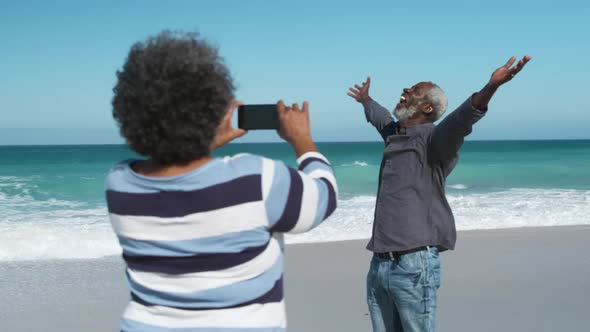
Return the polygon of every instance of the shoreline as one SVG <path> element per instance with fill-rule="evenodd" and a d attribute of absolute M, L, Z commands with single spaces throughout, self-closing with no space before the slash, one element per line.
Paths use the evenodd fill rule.
<path fill-rule="evenodd" d="M 574 331 L 587 329 L 590 325 L 590 317 L 586 314 L 590 308 L 586 298 L 590 291 L 590 253 L 586 250 L 590 236 L 590 226 L 528 227 L 504 229 L 459 231 L 456 250 L 442 253 L 442 286 L 439 292 L 438 331 Z M 129 297 L 123 271 L 125 266 L 118 255 L 104 258 L 92 259 L 0 262 L 0 293 L 5 296 L 0 305 L 0 331 L 118 331 L 118 322 Z M 371 255 L 365 248 L 366 240 L 349 240 L 319 243 L 288 244 L 286 250 L 285 286 L 289 331 L 370 331 L 370 322 L 365 302 L 365 278 Z"/>
<path fill-rule="evenodd" d="M 579 224 L 577 225 L 561 225 L 539 226 L 525 226 L 513 227 L 495 228 L 477 229 L 457 230 L 457 242 L 459 245 L 462 234 L 478 233 L 483 232 L 498 232 L 513 231 L 518 232 L 538 229 L 543 230 L 543 229 L 564 228 L 590 228 L 590 224 Z M 54 257 L 29 259 L 14 259 L 0 260 L 0 265 L 12 263 L 23 264 L 38 262 L 80 262 L 98 260 L 118 260 L 121 256 L 121 254 L 115 254 L 111 255 L 108 255 L 96 257 L 88 257 L 58 258 Z M 343 243 L 352 241 L 369 242 L 369 237 L 359 238 L 341 239 L 318 241 L 305 239 L 301 242 L 293 242 L 289 241 L 289 237 L 286 237 L 286 246 L 291 247 L 313 245 L 330 244 Z"/>

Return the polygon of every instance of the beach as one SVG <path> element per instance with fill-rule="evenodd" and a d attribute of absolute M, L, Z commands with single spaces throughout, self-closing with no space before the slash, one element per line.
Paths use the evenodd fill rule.
<path fill-rule="evenodd" d="M 442 286 L 439 292 L 438 331 L 586 331 L 590 328 L 590 304 L 587 299 L 590 294 L 590 253 L 587 249 L 590 236 L 590 226 L 564 226 L 558 227 L 524 228 L 468 231 L 460 231 L 456 250 L 441 253 L 443 267 Z M 129 297 L 124 278 L 122 261 L 118 256 L 98 259 L 16 261 L 0 263 L 0 293 L 3 297 L 0 307 L 0 331 L 116 331 L 121 313 Z M 294 244 L 286 246 L 285 286 L 289 331 L 370 331 L 370 321 L 365 302 L 365 277 L 371 255 L 364 248 L 366 240 L 305 244 Z"/>
<path fill-rule="evenodd" d="M 216 332 L 284 332 L 372 331 L 365 280 L 375 254 L 365 247 L 400 251 L 377 257 L 400 257 L 400 253 L 424 254 L 379 266 L 371 283 L 398 297 L 394 303 L 411 302 L 397 326 L 436 316 L 436 332 L 590 331 L 590 139 L 588 106 L 575 97 L 585 95 L 590 53 L 588 41 L 590 2 L 511 1 L 411 3 L 387 1 L 349 4 L 341 2 L 147 1 L 74 2 L 58 1 L 4 1 L 0 15 L 4 33 L 0 71 L 2 114 L 0 125 L 0 332 L 30 331 L 59 332 L 132 331 Z M 433 257 L 427 247 L 436 245 L 441 257 L 441 278 L 434 263 L 425 275 L 412 270 Z M 436 312 L 430 309 L 434 294 L 424 287 L 435 272 Z M 397 267 L 398 279 L 382 282 L 390 267 Z M 397 284 L 414 286 L 414 290 L 391 291 Z"/>

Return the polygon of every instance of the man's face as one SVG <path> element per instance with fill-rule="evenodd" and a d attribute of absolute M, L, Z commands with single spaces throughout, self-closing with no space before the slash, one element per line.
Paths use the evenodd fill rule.
<path fill-rule="evenodd" d="M 417 111 L 419 111 L 419 107 L 424 103 L 426 94 L 433 84 L 428 82 L 420 82 L 410 88 L 405 88 L 400 96 L 400 100 L 396 106 L 393 113 L 399 121 L 405 121 L 416 116 Z"/>

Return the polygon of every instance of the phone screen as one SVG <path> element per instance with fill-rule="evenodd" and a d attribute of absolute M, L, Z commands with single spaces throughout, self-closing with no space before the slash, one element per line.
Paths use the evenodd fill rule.
<path fill-rule="evenodd" d="M 274 129 L 278 129 L 279 125 L 276 104 L 263 104 L 259 105 L 243 105 L 238 107 L 238 127 L 242 129 L 249 130 Z"/>

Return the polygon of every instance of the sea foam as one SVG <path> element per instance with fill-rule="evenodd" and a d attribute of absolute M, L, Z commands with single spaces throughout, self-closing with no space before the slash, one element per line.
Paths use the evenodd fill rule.
<path fill-rule="evenodd" d="M 448 185 L 446 186 L 452 189 L 461 190 L 469 189 L 467 188 L 469 187 L 463 184 L 455 184 L 451 185 Z"/>
<path fill-rule="evenodd" d="M 0 261 L 58 259 L 88 259 L 121 254 L 116 237 L 111 229 L 106 208 L 102 205 L 94 206 L 90 204 L 56 199 L 40 201 L 26 195 L 14 196 L 0 195 Z M 534 227 L 590 224 L 590 190 L 539 189 L 512 189 L 504 191 L 481 193 L 452 193 L 447 196 L 454 213 L 458 230 L 489 229 L 521 227 Z M 287 243 L 299 243 L 322 242 L 356 239 L 367 239 L 371 235 L 375 198 L 369 194 L 340 200 L 334 214 L 320 226 L 308 233 L 286 236 Z"/>
<path fill-rule="evenodd" d="M 363 167 L 368 166 L 370 165 L 368 163 L 364 161 L 359 161 L 357 160 L 352 163 L 346 163 L 339 166 L 344 167 L 359 166 Z"/>
<path fill-rule="evenodd" d="M 590 191 L 584 190 L 544 189 L 524 189 L 517 188 L 504 191 L 483 193 L 461 194 L 454 193 L 446 195 L 454 213 L 457 230 L 493 229 L 508 228 L 578 225 L 590 225 Z M 375 196 L 360 196 L 347 200 L 341 200 L 337 209 L 331 218 L 315 229 L 308 233 L 286 237 L 288 243 L 297 243 L 320 242 L 370 238 L 375 200 Z"/>
<path fill-rule="evenodd" d="M 92 206 L 86 203 L 56 199 L 42 200 L 36 200 L 28 195 L 10 196 L 0 193 L 0 257 L 0 261 L 13 260 L 62 259 L 82 259 L 103 257 L 120 253 L 117 240 L 108 223 L 108 215 L 105 206 Z"/>

